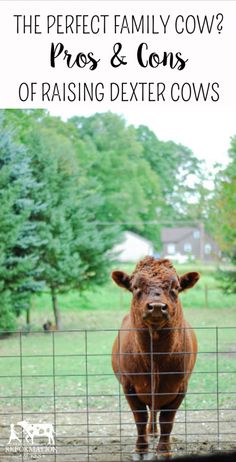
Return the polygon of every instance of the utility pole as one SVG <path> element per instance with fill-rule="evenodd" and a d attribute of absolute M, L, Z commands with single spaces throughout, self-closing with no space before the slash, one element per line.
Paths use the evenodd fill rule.
<path fill-rule="evenodd" d="M 200 235 L 200 259 L 203 263 L 205 259 L 205 236 L 204 223 L 202 222 L 199 223 Z"/>

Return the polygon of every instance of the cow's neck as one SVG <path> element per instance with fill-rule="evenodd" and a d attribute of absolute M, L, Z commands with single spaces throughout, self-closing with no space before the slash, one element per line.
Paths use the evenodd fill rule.
<path fill-rule="evenodd" d="M 136 347 L 139 352 L 150 353 L 151 351 L 156 352 L 170 352 L 175 351 L 176 347 L 178 350 L 182 337 L 183 339 L 183 329 L 185 326 L 185 321 L 183 317 L 182 307 L 179 305 L 174 318 L 167 322 L 163 328 L 148 328 L 142 321 L 138 322 L 138 320 L 131 317 L 132 321 L 132 328 L 137 329 L 135 331 Z"/>

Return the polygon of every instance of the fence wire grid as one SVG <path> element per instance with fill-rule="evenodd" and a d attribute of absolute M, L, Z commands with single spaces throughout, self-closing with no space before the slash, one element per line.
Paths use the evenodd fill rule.
<path fill-rule="evenodd" d="M 2 335 L 0 343 L 0 413 L 1 417 L 0 460 L 7 462 L 40 459 L 50 462 L 107 462 L 123 462 L 131 460 L 137 436 L 133 415 L 124 395 L 122 387 L 114 375 L 111 365 L 111 352 L 113 342 L 118 332 L 114 329 L 89 329 L 52 332 L 14 332 L 9 337 Z M 236 327 L 193 327 L 198 339 L 199 348 L 196 365 L 191 375 L 187 394 L 176 414 L 175 423 L 171 435 L 172 455 L 197 454 L 236 449 Z M 158 439 L 149 436 L 149 450 L 154 453 Z M 180 374 L 176 371 L 162 372 L 168 384 L 169 374 Z M 157 354 L 168 355 L 169 351 Z M 153 374 L 151 369 L 146 375 Z M 193 354 L 185 350 L 184 354 Z"/>

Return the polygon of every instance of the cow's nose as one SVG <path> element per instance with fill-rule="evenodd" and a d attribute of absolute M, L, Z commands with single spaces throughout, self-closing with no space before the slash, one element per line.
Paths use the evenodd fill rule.
<path fill-rule="evenodd" d="M 152 303 L 148 303 L 147 305 L 147 309 L 149 312 L 160 311 L 163 313 L 166 313 L 167 309 L 168 309 L 167 304 L 166 304 L 159 302 L 154 302 Z"/>

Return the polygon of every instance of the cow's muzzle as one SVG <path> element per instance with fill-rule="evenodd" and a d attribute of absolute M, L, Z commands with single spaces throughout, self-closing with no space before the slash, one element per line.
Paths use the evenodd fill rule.
<path fill-rule="evenodd" d="M 158 302 L 150 302 L 152 303 L 147 303 L 145 312 L 143 314 L 143 318 L 144 320 L 150 318 L 154 319 L 160 319 L 164 317 L 167 319 L 169 319 L 168 305 L 164 303 Z"/>

